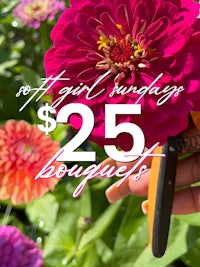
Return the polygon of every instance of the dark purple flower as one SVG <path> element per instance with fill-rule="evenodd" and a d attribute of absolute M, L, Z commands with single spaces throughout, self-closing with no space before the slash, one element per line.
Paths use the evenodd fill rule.
<path fill-rule="evenodd" d="M 0 226 L 0 266 L 3 267 L 42 267 L 43 264 L 42 253 L 37 244 L 32 240 L 20 232 L 18 228 L 11 226 Z"/>
<path fill-rule="evenodd" d="M 191 0 L 77 0 L 71 0 L 71 7 L 65 10 L 55 26 L 51 34 L 54 45 L 45 55 L 45 66 L 47 76 L 53 75 L 55 77 L 65 70 L 63 76 L 71 79 L 68 81 L 64 80 L 56 82 L 52 87 L 50 91 L 53 95 L 54 102 L 61 97 L 61 89 L 72 86 L 75 88 L 83 83 L 91 88 L 99 78 L 101 81 L 87 98 L 87 90 L 77 95 L 69 94 L 56 109 L 58 110 L 64 105 L 77 102 L 85 104 L 91 108 L 95 116 L 95 126 L 89 138 L 102 146 L 106 144 L 105 135 L 105 104 L 127 104 L 127 112 L 130 108 L 128 104 L 142 104 L 142 115 L 119 115 L 116 123 L 129 122 L 134 123 L 141 127 L 145 135 L 147 147 L 158 141 L 163 144 L 169 136 L 173 136 L 179 133 L 187 127 L 188 115 L 191 110 L 200 111 L 200 75 L 199 71 L 200 53 L 200 25 L 198 17 L 199 13 L 199 4 Z M 125 149 L 131 144 L 130 139 L 121 135 L 115 141 L 115 145 L 119 145 Z M 73 115 L 70 120 L 71 125 L 77 130 L 82 126 L 80 116 Z"/>

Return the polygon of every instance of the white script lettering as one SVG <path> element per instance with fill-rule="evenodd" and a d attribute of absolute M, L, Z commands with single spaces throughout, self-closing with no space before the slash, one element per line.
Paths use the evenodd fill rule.
<path fill-rule="evenodd" d="M 183 86 L 175 86 L 177 85 L 172 86 L 168 85 L 163 88 L 154 85 L 162 78 L 163 74 L 162 72 L 153 80 L 149 86 L 143 86 L 139 88 L 136 86 L 132 85 L 128 87 L 122 85 L 120 86 L 115 86 L 110 94 L 109 92 L 109 97 L 113 97 L 115 95 L 124 95 L 133 93 L 139 96 L 133 104 L 138 104 L 145 95 L 154 95 L 159 97 L 156 103 L 158 106 L 162 105 L 171 97 L 178 97 L 181 92 L 185 90 Z M 90 87 L 81 82 L 78 86 L 70 86 L 61 88 L 58 92 L 59 97 L 52 103 L 52 109 L 56 109 L 66 98 L 68 95 L 77 96 L 84 94 L 87 100 L 91 100 L 97 97 L 101 94 L 105 93 L 105 88 L 99 90 L 98 88 L 95 93 L 95 88 L 103 82 L 106 78 L 107 80 L 110 76 L 112 72 L 108 71 L 97 78 L 93 85 Z M 51 76 L 47 78 L 42 78 L 42 85 L 38 88 L 32 88 L 28 85 L 20 87 L 19 91 L 16 93 L 16 97 L 20 97 L 22 93 L 23 96 L 28 95 L 31 91 L 35 91 L 28 100 L 24 104 L 18 111 L 22 111 L 31 101 L 35 97 L 40 93 L 40 94 L 35 101 L 39 101 L 44 94 L 48 93 L 48 92 L 56 82 L 63 80 L 70 82 L 70 78 L 62 77 L 65 72 L 65 70 L 55 77 Z M 47 86 L 47 88 L 44 87 Z"/>
<path fill-rule="evenodd" d="M 147 166 L 142 164 L 147 157 L 155 157 L 153 156 L 162 157 L 166 156 L 163 154 L 151 154 L 159 144 L 159 141 L 149 149 L 140 155 L 140 159 L 137 162 L 132 168 L 127 171 L 127 166 L 122 166 L 118 168 L 114 166 L 107 165 L 103 166 L 100 164 L 93 164 L 84 169 L 83 166 L 79 166 L 76 164 L 69 169 L 65 164 L 61 164 L 58 169 L 53 165 L 52 165 L 63 152 L 62 148 L 57 152 L 35 177 L 35 179 L 44 178 L 50 178 L 55 177 L 59 179 L 67 175 L 70 177 L 74 176 L 76 178 L 84 177 L 84 178 L 74 191 L 73 197 L 77 197 L 81 194 L 88 182 L 90 180 L 96 177 L 101 177 L 105 178 L 105 177 L 109 178 L 116 177 L 122 178 L 117 186 L 119 187 L 127 180 L 130 175 L 134 173 L 139 169 L 137 174 L 134 179 L 139 180 L 141 175 L 148 170 Z"/>

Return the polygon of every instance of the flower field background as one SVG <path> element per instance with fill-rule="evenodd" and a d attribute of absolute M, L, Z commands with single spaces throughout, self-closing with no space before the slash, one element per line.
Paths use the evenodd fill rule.
<path fill-rule="evenodd" d="M 39 102 L 31 101 L 25 109 L 19 112 L 20 107 L 26 102 L 30 95 L 16 97 L 20 87 L 28 84 L 32 88 L 39 88 L 41 84 L 41 78 L 45 78 L 44 59 L 44 54 L 52 45 L 50 38 L 50 33 L 65 6 L 69 7 L 68 1 L 32 1 L 0 0 L 0 267 L 60 267 L 64 266 L 75 267 L 169 267 L 198 267 L 200 262 L 200 213 L 184 216 L 172 216 L 168 245 L 166 253 L 161 259 L 153 258 L 149 244 L 147 217 L 141 213 L 141 204 L 144 198 L 132 196 L 113 204 L 109 204 L 105 196 L 105 190 L 118 179 L 96 179 L 91 180 L 79 198 L 73 199 L 72 194 L 81 180 L 66 176 L 60 180 L 53 178 L 49 180 L 34 180 L 34 176 L 58 150 L 60 146 L 63 147 L 74 133 L 70 125 L 59 125 L 48 137 L 35 126 L 42 122 L 38 119 L 37 112 L 40 106 L 45 103 L 51 103 L 51 96 L 47 95 L 43 96 Z M 48 10 L 49 14 L 43 15 L 39 14 L 39 23 L 34 17 L 32 21 L 27 21 L 25 14 L 13 11 L 20 2 L 27 4 L 34 3 L 35 13 L 38 9 L 37 2 L 42 2 L 43 6 L 39 10 Z M 88 141 L 84 143 L 80 149 L 96 151 L 98 163 L 107 158 L 104 150 L 96 144 Z M 30 9 L 26 9 L 28 13 L 30 18 L 33 14 Z M 89 166 L 91 162 L 85 162 L 81 165 Z"/>

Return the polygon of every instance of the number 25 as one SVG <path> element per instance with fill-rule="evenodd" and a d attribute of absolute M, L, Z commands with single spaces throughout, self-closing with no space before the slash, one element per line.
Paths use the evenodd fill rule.
<path fill-rule="evenodd" d="M 108 156 L 117 161 L 124 162 L 129 162 L 137 159 L 142 153 L 144 149 L 145 144 L 145 140 L 144 135 L 140 127 L 133 123 L 127 123 L 129 122 L 121 123 L 116 125 L 116 116 L 122 114 L 126 115 L 135 114 L 141 114 L 141 104 L 105 104 L 105 138 L 115 138 L 121 133 L 127 133 L 131 135 L 134 141 L 131 149 L 126 152 L 117 150 L 116 145 L 105 145 L 104 148 Z M 69 116 L 73 114 L 80 114 L 82 117 L 82 126 L 75 136 L 62 148 L 63 150 L 62 154 L 57 158 L 57 161 L 96 161 L 96 152 L 92 151 L 75 151 L 88 137 L 92 131 L 94 126 L 94 115 L 91 109 L 87 106 L 83 104 L 77 103 L 73 103 L 65 105 L 61 108 L 57 116 L 57 123 L 68 123 Z"/>

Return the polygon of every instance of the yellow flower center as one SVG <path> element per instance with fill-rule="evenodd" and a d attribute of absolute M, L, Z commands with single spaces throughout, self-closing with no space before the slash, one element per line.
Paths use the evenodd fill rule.
<path fill-rule="evenodd" d="M 96 67 L 100 69 L 103 68 L 105 69 L 112 68 L 119 70 L 122 69 L 129 67 L 135 67 L 136 64 L 140 62 L 138 61 L 144 57 L 145 57 L 146 52 L 143 48 L 141 44 L 137 43 L 137 41 L 132 38 L 129 34 L 125 36 L 124 33 L 123 29 L 121 24 L 116 24 L 116 26 L 119 30 L 121 34 L 121 36 L 110 36 L 108 37 L 102 33 L 100 33 L 100 36 L 98 41 L 97 42 L 98 46 L 98 50 L 99 50 L 103 51 L 104 55 L 104 59 L 96 64 Z"/>
<path fill-rule="evenodd" d="M 98 50 L 101 51 L 97 54 L 103 59 L 96 64 L 96 68 L 102 70 L 110 70 L 112 74 L 113 74 L 117 77 L 116 80 L 122 80 L 128 73 L 138 71 L 145 68 L 149 68 L 152 61 L 156 59 L 157 55 L 155 54 L 156 50 L 151 48 L 152 40 L 147 40 L 142 31 L 138 33 L 136 37 L 134 37 L 130 34 L 125 34 L 124 30 L 121 24 L 115 24 L 116 27 L 119 31 L 119 35 L 110 35 L 108 36 L 102 32 L 99 32 L 99 40 L 97 40 Z"/>
<path fill-rule="evenodd" d="M 24 144 L 24 151 L 26 152 L 30 152 L 30 153 L 34 150 L 32 146 L 26 144 L 25 146 Z"/>
<path fill-rule="evenodd" d="M 98 45 L 98 50 L 101 50 L 102 48 L 106 48 L 109 43 L 109 38 L 108 40 L 105 36 L 101 35 L 99 39 L 99 41 L 97 41 L 97 43 L 99 46 Z"/>
<path fill-rule="evenodd" d="M 39 4 L 39 2 L 35 3 L 32 3 L 26 6 L 25 5 L 24 11 L 25 9 L 26 14 L 32 17 L 36 17 L 41 15 L 44 14 L 47 9 L 47 1 L 41 1 Z"/>

